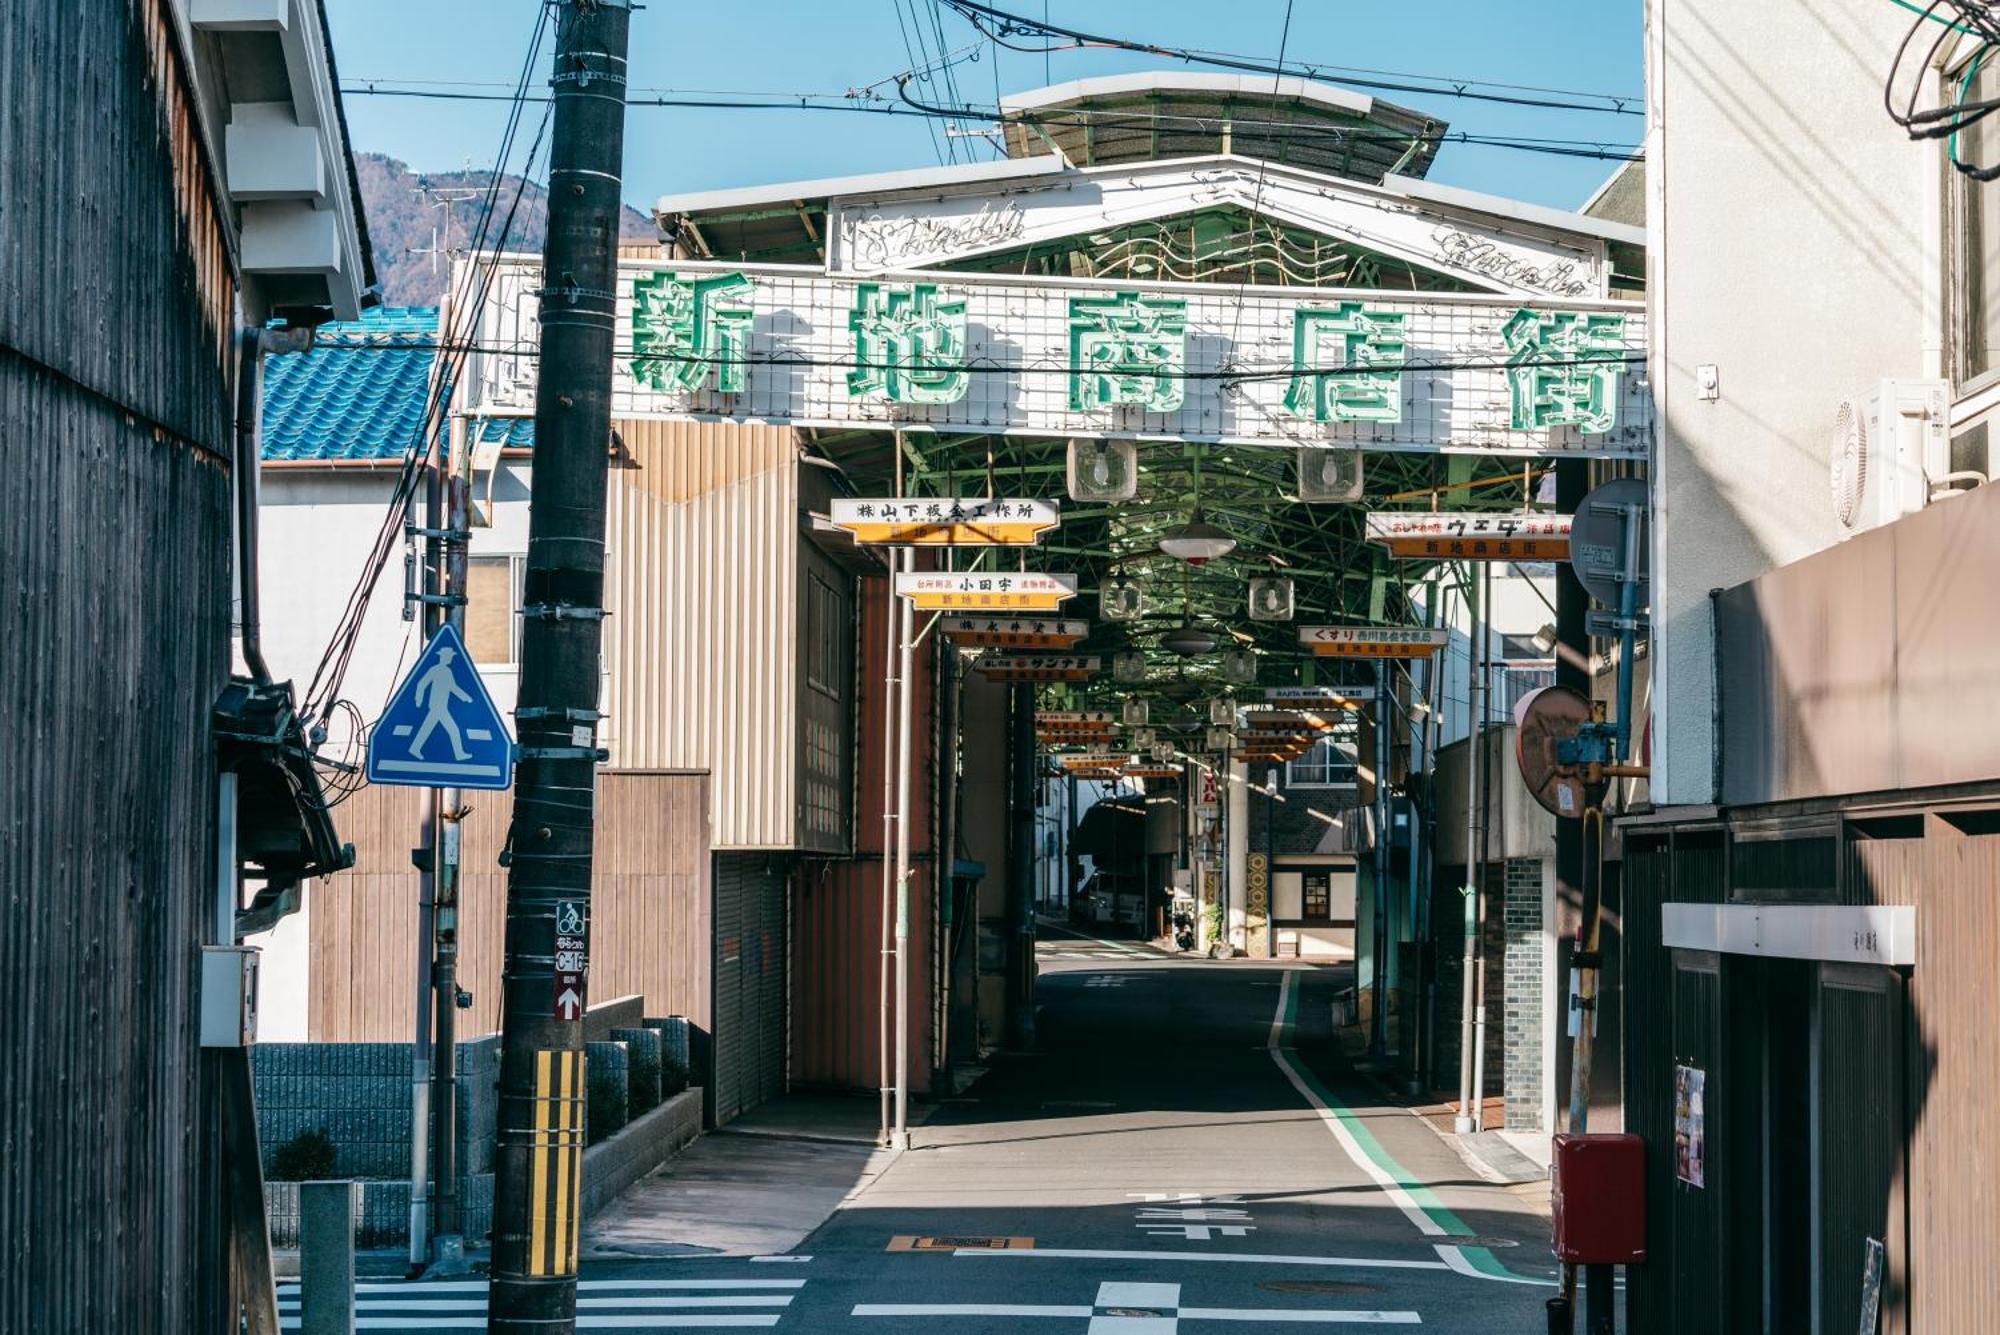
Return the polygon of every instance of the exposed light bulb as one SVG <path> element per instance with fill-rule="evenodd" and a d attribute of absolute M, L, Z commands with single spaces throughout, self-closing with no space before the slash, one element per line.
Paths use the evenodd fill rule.
<path fill-rule="evenodd" d="M 1092 467 L 1092 480 L 1098 487 L 1107 487 L 1110 483 L 1109 450 L 1101 445 L 1095 452 Z"/>

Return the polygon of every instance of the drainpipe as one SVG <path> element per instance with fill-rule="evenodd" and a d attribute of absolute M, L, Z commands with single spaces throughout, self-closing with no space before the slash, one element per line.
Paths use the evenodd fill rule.
<path fill-rule="evenodd" d="M 260 461 L 259 456 L 262 362 L 266 352 L 304 352 L 312 345 L 313 331 L 310 327 L 272 330 L 250 325 L 239 332 L 235 435 L 235 482 L 234 493 L 238 582 L 238 625 L 242 655 L 251 674 L 260 685 L 272 680 L 261 650 L 257 550 Z"/>

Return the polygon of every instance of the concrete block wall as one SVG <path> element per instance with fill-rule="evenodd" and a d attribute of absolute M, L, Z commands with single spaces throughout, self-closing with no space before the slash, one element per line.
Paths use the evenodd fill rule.
<path fill-rule="evenodd" d="M 1509 859 L 1504 868 L 1504 1003 L 1503 1028 L 1505 1124 L 1506 1129 L 1543 1130 L 1542 1087 L 1543 1083 L 1545 967 L 1543 905 L 1544 864 L 1538 859 Z"/>
<path fill-rule="evenodd" d="M 272 1043 L 253 1048 L 252 1063 L 260 1142 L 267 1174 L 275 1151 L 302 1133 L 318 1129 L 335 1145 L 334 1176 L 364 1179 L 407 1177 L 410 1168 L 412 1071 L 409 1045 L 394 1043 Z M 495 1036 L 460 1045 L 456 1054 L 459 1098 L 459 1163 L 467 1175 L 492 1172 L 500 1044 Z"/>

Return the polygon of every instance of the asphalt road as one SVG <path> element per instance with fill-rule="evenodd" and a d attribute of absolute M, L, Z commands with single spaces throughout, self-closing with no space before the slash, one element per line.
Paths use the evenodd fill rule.
<path fill-rule="evenodd" d="M 1546 1221 L 1512 1191 L 1479 1180 L 1437 1136 L 1403 1110 L 1378 1104 L 1333 1058 L 1329 1004 L 1346 971 L 1163 958 L 1139 946 L 1057 940 L 1043 943 L 1037 1052 L 1005 1060 L 913 1134 L 913 1146 L 787 1257 L 586 1262 L 579 1325 L 591 1330 L 740 1329 L 897 1335 L 1208 1335 L 1398 1324 L 1445 1332 L 1541 1332 L 1553 1274 Z M 388 1330 L 399 1313 L 364 1294 L 363 1316 Z M 449 1313 L 435 1308 L 419 1328 L 437 1329 Z"/>

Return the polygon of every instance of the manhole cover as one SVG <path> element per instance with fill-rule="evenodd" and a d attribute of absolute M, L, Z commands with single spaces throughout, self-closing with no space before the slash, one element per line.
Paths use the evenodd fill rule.
<path fill-rule="evenodd" d="M 993 1251 L 1030 1249 L 1034 1246 L 1032 1237 L 1004 1236 L 938 1235 L 932 1236 L 898 1235 L 891 1238 L 887 1250 L 893 1252 L 979 1250 Z"/>
<path fill-rule="evenodd" d="M 1515 1247 L 1519 1245 L 1517 1240 L 1502 1237 L 1479 1235 L 1442 1235 L 1426 1239 L 1440 1246 L 1494 1248 Z"/>
<path fill-rule="evenodd" d="M 1318 1295 L 1361 1295 L 1382 1292 L 1381 1286 L 1352 1281 L 1304 1280 L 1266 1281 L 1259 1286 L 1266 1291 L 1286 1293 Z"/>

